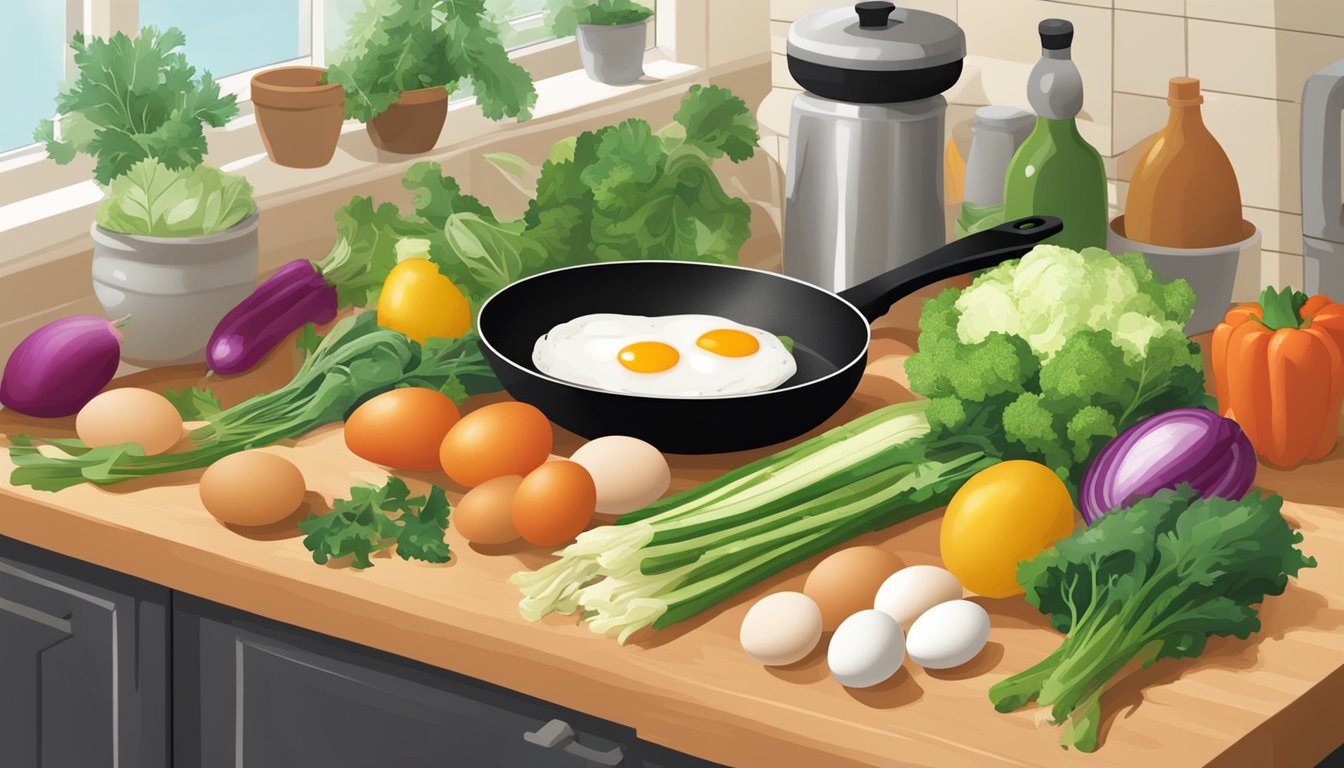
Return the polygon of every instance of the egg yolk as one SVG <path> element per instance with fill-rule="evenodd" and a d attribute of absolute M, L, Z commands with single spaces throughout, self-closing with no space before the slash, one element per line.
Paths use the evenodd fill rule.
<path fill-rule="evenodd" d="M 716 329 L 703 334 L 696 342 L 699 347 L 713 353 L 728 357 L 745 357 L 754 354 L 759 350 L 760 344 L 756 337 L 749 333 L 734 329 Z"/>
<path fill-rule="evenodd" d="M 642 341 L 627 345 L 618 353 L 618 362 L 627 369 L 639 373 L 657 373 L 671 369 L 678 363 L 680 355 L 674 347 L 658 341 Z"/>

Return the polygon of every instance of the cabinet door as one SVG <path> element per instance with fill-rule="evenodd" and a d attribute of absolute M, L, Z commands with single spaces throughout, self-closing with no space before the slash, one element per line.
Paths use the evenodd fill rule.
<path fill-rule="evenodd" d="M 421 768 L 472 766 L 587 768 L 603 765 L 643 766 L 633 729 L 598 720 L 471 679 L 177 595 L 175 602 L 175 755 L 177 764 L 221 768 L 244 765 L 248 768 L 291 768 L 311 765 L 326 768 L 365 768 L 375 765 Z"/>
<path fill-rule="evenodd" d="M 168 765 L 167 619 L 169 591 L 0 537 L 0 749 L 4 765 L 19 768 L 96 768 L 118 766 L 153 768 Z"/>

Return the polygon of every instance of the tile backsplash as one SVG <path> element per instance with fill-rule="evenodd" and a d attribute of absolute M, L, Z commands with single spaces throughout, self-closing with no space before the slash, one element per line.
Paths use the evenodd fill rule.
<path fill-rule="evenodd" d="M 1300 97 L 1305 80 L 1314 72 L 1344 57 L 1344 0 L 906 0 L 899 5 L 935 12 L 956 19 L 966 32 L 969 55 L 961 81 L 949 93 L 948 132 L 963 141 L 975 107 L 993 103 L 1026 107 L 1026 75 L 1040 54 L 1035 29 L 1038 20 L 1051 16 L 1069 19 L 1076 26 L 1074 57 L 1084 78 L 1086 97 L 1079 129 L 1104 155 L 1117 214 L 1124 201 L 1128 178 L 1150 139 L 1165 124 L 1169 110 L 1165 102 L 1168 78 L 1182 74 L 1199 78 L 1205 91 L 1204 119 L 1229 155 L 1237 173 L 1247 219 L 1261 228 L 1263 263 L 1240 265 L 1235 299 L 1253 299 L 1260 287 L 1271 282 L 1301 285 Z M 771 0 L 770 25 L 774 91 L 759 112 L 767 150 L 784 160 L 788 134 L 789 103 L 799 88 L 788 74 L 784 51 L 789 23 L 810 12 L 843 4 L 844 0 Z"/>

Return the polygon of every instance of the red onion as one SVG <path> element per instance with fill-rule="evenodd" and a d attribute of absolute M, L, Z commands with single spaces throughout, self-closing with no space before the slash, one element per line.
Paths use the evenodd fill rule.
<path fill-rule="evenodd" d="M 1256 471 L 1255 453 L 1249 440 L 1236 422 L 1204 409 L 1182 408 L 1155 415 L 1136 424 L 1109 442 L 1096 457 L 1085 475 L 1080 494 L 1080 510 L 1085 521 L 1090 525 L 1107 512 L 1127 506 L 1136 499 L 1150 496 L 1163 489 L 1174 489 L 1180 484 L 1187 484 L 1202 497 L 1242 498 L 1253 483 Z"/>

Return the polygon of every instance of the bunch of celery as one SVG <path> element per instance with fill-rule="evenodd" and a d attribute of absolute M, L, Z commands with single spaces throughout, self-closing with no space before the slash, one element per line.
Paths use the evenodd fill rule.
<path fill-rule="evenodd" d="M 688 618 L 776 572 L 867 531 L 883 528 L 945 504 L 955 490 L 974 473 L 994 463 L 988 444 L 973 437 L 930 439 L 924 402 L 888 406 L 775 455 L 750 464 L 702 486 L 668 498 L 610 525 L 587 531 L 561 553 L 561 559 L 536 571 L 516 574 L 511 581 L 525 593 L 520 611 L 533 621 L 550 612 L 572 614 L 582 607 L 593 631 L 617 633 L 621 643 L 644 626 L 660 628 Z"/>

